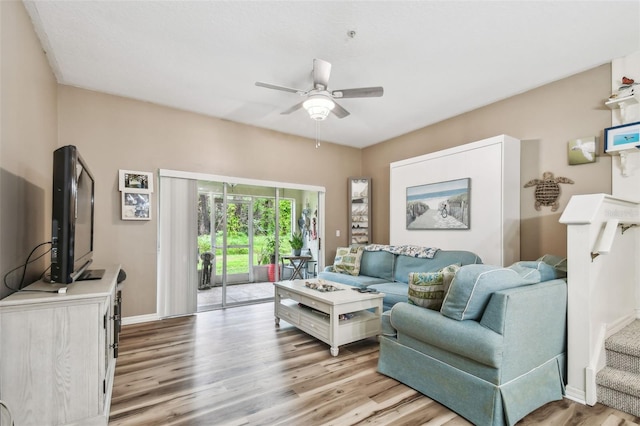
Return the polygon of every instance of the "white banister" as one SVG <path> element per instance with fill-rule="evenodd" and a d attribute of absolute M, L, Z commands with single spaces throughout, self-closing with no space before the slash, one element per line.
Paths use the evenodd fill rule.
<path fill-rule="evenodd" d="M 606 226 L 601 234 L 597 244 L 591 254 L 592 260 L 596 257 L 601 254 L 609 254 L 612 246 L 615 235 L 616 230 L 619 224 L 619 219 L 611 219 L 606 222 Z"/>
<path fill-rule="evenodd" d="M 582 403 L 595 404 L 595 376 L 603 364 L 602 358 L 603 348 L 602 328 L 604 324 L 607 336 L 612 333 L 612 329 L 628 323 L 635 319 L 640 305 L 638 298 L 639 269 L 636 265 L 640 259 L 640 232 L 623 232 L 640 222 L 640 203 L 603 194 L 573 195 L 559 221 L 567 225 L 568 309 L 568 338 L 567 397 Z"/>

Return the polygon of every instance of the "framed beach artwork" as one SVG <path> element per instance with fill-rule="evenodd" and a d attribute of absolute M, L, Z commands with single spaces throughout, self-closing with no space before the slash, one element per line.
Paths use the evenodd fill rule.
<path fill-rule="evenodd" d="M 406 230 L 470 230 L 470 201 L 471 181 L 470 177 L 409 187 L 406 190 Z"/>
<path fill-rule="evenodd" d="M 640 122 L 633 123 L 630 123 L 604 129 L 605 143 L 605 152 L 610 152 L 621 151 L 640 147 Z"/>

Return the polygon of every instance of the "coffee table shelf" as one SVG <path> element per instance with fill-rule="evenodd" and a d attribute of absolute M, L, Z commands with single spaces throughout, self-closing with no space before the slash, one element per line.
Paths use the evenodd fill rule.
<path fill-rule="evenodd" d="M 370 337 L 379 335 L 381 331 L 380 319 L 381 315 L 383 294 L 360 293 L 351 290 L 351 286 L 315 279 L 316 280 L 303 280 L 285 281 L 274 283 L 275 289 L 275 321 L 277 326 L 282 319 L 316 338 L 330 345 L 330 351 L 333 356 L 338 356 L 339 346 Z M 328 292 L 322 292 L 306 287 L 305 282 L 327 283 L 340 289 L 338 291 Z M 340 315 L 350 314 L 350 318 L 341 320 Z"/>

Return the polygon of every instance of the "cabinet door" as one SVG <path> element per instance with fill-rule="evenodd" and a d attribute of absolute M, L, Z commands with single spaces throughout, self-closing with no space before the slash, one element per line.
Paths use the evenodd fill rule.
<path fill-rule="evenodd" d="M 371 210 L 370 206 L 371 200 L 371 178 L 363 177 L 353 177 L 349 179 L 349 198 L 348 202 L 349 210 L 349 245 L 366 245 L 372 243 L 371 232 Z"/>
<path fill-rule="evenodd" d="M 99 346 L 99 329 L 101 325 L 99 307 L 96 303 L 41 309 L 26 309 L 22 311 L 3 312 L 0 318 L 2 336 L 1 355 L 2 394 L 13 413 L 15 424 L 33 425 L 64 424 L 97 415 L 99 402 L 102 395 L 102 383 L 98 382 Z"/>

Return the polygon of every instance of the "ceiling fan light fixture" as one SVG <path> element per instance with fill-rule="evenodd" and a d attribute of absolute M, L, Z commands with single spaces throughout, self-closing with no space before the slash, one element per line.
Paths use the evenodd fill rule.
<path fill-rule="evenodd" d="M 325 120 L 331 111 L 335 107 L 335 103 L 330 98 L 319 95 L 314 96 L 310 96 L 305 102 L 304 100 L 303 106 L 308 113 L 311 118 L 317 121 Z"/>

